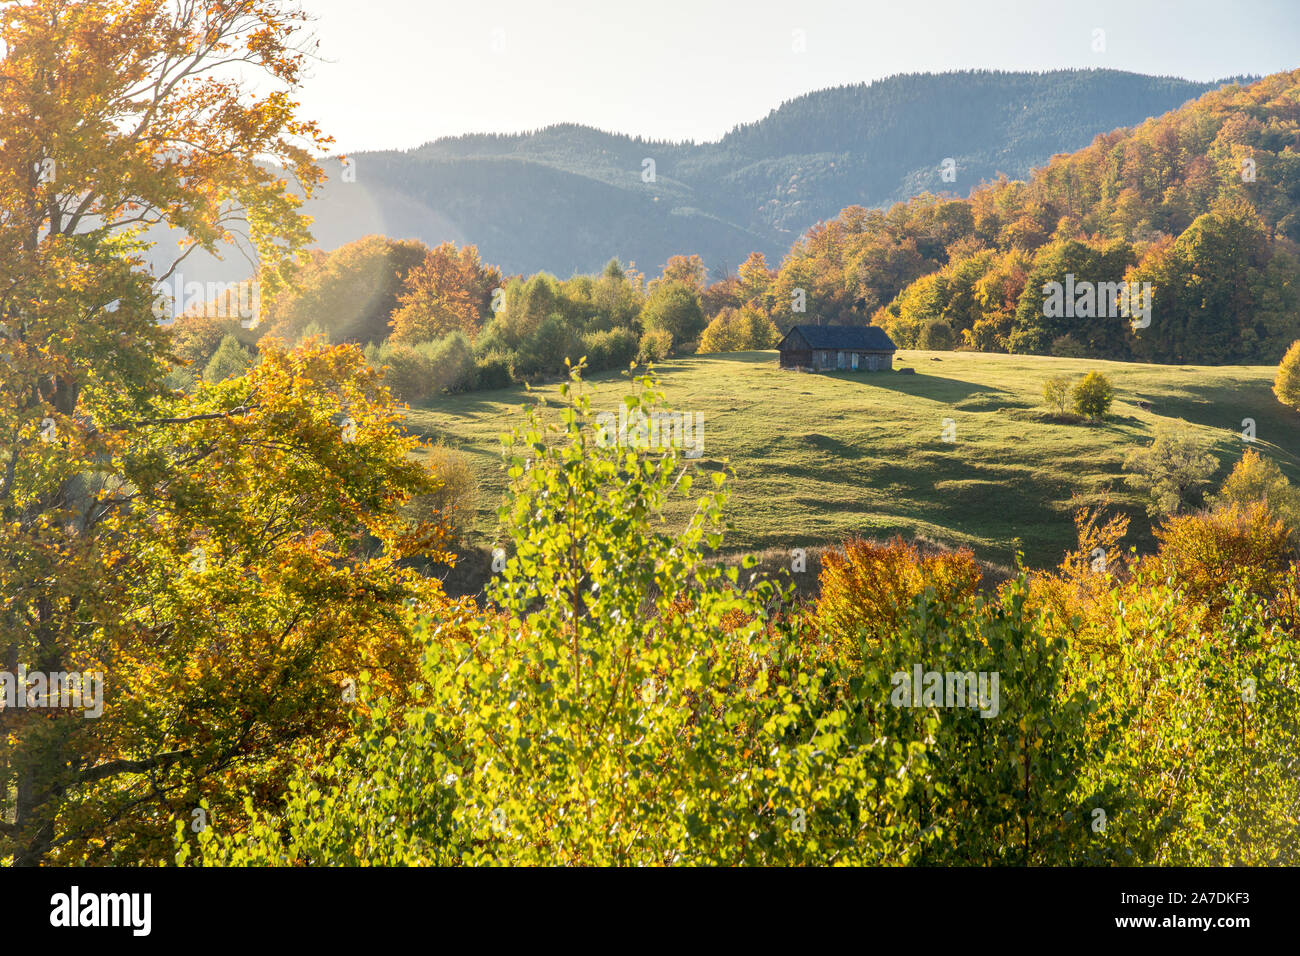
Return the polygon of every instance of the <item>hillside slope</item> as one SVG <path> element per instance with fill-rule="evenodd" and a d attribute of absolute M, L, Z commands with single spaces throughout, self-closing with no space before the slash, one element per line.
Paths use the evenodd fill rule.
<path fill-rule="evenodd" d="M 727 551 L 833 545 L 850 535 L 885 536 L 896 533 L 974 548 L 979 558 L 1004 565 L 1012 562 L 1016 538 L 1033 566 L 1054 565 L 1074 542 L 1074 498 L 1093 503 L 1108 487 L 1133 520 L 1127 544 L 1146 548 L 1152 542 L 1143 503 L 1123 484 L 1121 462 L 1163 422 L 1183 423 L 1211 442 L 1222 463 L 1216 486 L 1245 447 L 1240 437 L 1243 418 L 1255 419 L 1258 439 L 1251 447 L 1276 459 L 1293 481 L 1300 481 L 1300 415 L 1280 405 L 1269 391 L 1275 369 L 1264 367 L 1177 367 L 1028 356 L 905 350 L 897 364 L 917 369 L 916 376 L 896 373 L 809 375 L 778 371 L 774 351 L 691 357 L 661 367 L 664 390 L 675 408 L 704 415 L 706 449 L 697 467 L 712 468 L 728 458 L 736 473 L 729 513 L 736 526 Z M 412 430 L 466 451 L 478 472 L 480 489 L 470 545 L 489 546 L 505 482 L 499 467 L 500 440 L 527 394 L 522 388 L 444 398 L 407 415 Z M 1042 382 L 1055 375 L 1079 376 L 1091 369 L 1101 369 L 1116 385 L 1116 401 L 1111 419 L 1099 426 L 1057 424 L 1042 419 Z M 594 408 L 616 410 L 627 383 L 619 375 L 594 376 Z M 945 417 L 956 424 L 956 441 L 940 440 Z M 534 390 L 553 402 L 555 386 Z"/>

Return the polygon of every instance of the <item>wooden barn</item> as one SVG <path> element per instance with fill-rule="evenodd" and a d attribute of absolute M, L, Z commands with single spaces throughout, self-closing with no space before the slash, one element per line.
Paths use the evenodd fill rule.
<path fill-rule="evenodd" d="M 891 371 L 896 347 L 882 327 L 874 326 L 800 325 L 792 328 L 778 344 L 780 368 L 819 371 L 848 370 L 859 371 Z"/>

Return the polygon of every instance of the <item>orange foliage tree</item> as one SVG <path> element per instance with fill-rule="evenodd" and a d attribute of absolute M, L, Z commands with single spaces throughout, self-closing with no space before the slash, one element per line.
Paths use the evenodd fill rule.
<path fill-rule="evenodd" d="M 429 251 L 423 262 L 409 273 L 391 321 L 393 341 L 409 343 L 436 339 L 459 330 L 473 338 L 490 314 L 493 291 L 501 285 L 502 277 L 496 267 L 483 265 L 475 246 L 465 246 L 458 252 L 452 243 L 445 242 Z"/>
<path fill-rule="evenodd" d="M 915 545 L 897 537 L 884 545 L 857 538 L 846 541 L 841 550 L 829 550 L 823 555 L 820 582 L 821 590 L 816 612 L 819 624 L 831 634 L 854 645 L 861 633 L 869 640 L 886 640 L 908 614 L 914 600 L 929 589 L 939 598 L 955 600 L 973 596 L 982 579 L 981 570 L 968 549 L 951 552 L 925 554 Z"/>
<path fill-rule="evenodd" d="M 1221 604 L 1224 590 L 1234 584 L 1260 597 L 1270 599 L 1278 593 L 1283 579 L 1293 560 L 1289 530 L 1264 501 L 1241 504 L 1235 503 L 1208 513 L 1174 515 L 1154 531 L 1160 546 L 1158 561 L 1176 579 L 1191 599 L 1216 607 Z"/>
<path fill-rule="evenodd" d="M 339 723 L 344 679 L 358 679 L 363 660 L 401 685 L 405 603 L 441 600 L 401 566 L 404 559 L 439 548 L 436 529 L 409 526 L 397 513 L 401 502 L 428 486 L 392 416 L 389 397 L 354 348 L 288 354 L 268 344 L 257 369 L 186 396 L 166 388 L 171 336 L 153 314 L 154 288 L 191 251 L 245 235 L 272 286 L 309 235 L 286 173 L 309 193 L 321 176 L 311 154 L 329 141 L 294 113 L 293 94 L 310 51 L 299 7 L 274 0 L 26 0 L 0 6 L 0 112 L 6 120 L 0 159 L 0 673 L 89 675 L 102 691 L 102 713 L 51 706 L 28 686 L 0 714 L 0 862 L 150 862 L 166 851 L 157 839 L 202 799 L 267 798 L 294 739 Z M 151 270 L 138 231 L 150 225 L 175 226 L 185 237 L 171 264 Z"/>

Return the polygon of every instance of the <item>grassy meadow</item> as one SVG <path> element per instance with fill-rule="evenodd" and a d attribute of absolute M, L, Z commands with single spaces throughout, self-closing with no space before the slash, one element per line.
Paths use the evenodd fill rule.
<path fill-rule="evenodd" d="M 704 416 L 704 455 L 692 467 L 713 469 L 725 458 L 734 470 L 727 552 L 833 545 L 853 534 L 879 538 L 900 534 L 953 546 L 968 545 L 982 561 L 1006 567 L 1013 559 L 1017 539 L 1030 566 L 1052 566 L 1075 540 L 1071 515 L 1078 504 L 1098 501 L 1107 493 L 1134 518 L 1127 543 L 1146 549 L 1152 541 L 1142 501 L 1122 480 L 1122 461 L 1132 449 L 1148 442 L 1160 422 L 1182 424 L 1211 440 L 1221 463 L 1216 486 L 1246 446 L 1241 436 L 1243 419 L 1255 419 L 1258 450 L 1275 458 L 1292 481 L 1300 481 L 1300 416 L 1278 403 L 1270 390 L 1274 367 L 1153 365 L 1003 354 L 903 350 L 896 357 L 895 367 L 917 372 L 804 374 L 779 370 L 774 350 L 686 357 L 658 367 L 662 387 L 672 408 Z M 478 472 L 479 490 L 467 544 L 485 548 L 495 541 L 496 512 L 506 485 L 500 462 L 500 437 L 517 419 L 518 408 L 538 395 L 557 400 L 557 384 L 526 391 L 522 387 L 444 397 L 408 412 L 409 426 L 428 441 L 441 441 L 466 453 Z M 1070 424 L 1052 419 L 1042 401 L 1044 381 L 1062 373 L 1076 378 L 1095 368 L 1111 378 L 1117 396 L 1109 418 L 1102 424 Z M 591 377 L 595 409 L 617 411 L 626 386 L 625 375 L 604 372 Z M 942 440 L 946 418 L 954 420 L 955 441 Z M 688 513 L 683 500 L 669 519 Z"/>

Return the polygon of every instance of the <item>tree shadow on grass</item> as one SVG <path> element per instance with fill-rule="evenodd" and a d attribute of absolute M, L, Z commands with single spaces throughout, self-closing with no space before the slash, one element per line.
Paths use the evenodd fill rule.
<path fill-rule="evenodd" d="M 920 398 L 926 398 L 946 404 L 955 404 L 976 394 L 999 395 L 1010 395 L 1006 390 L 984 383 L 978 383 L 922 373 L 904 374 L 898 372 L 837 371 L 818 373 L 826 378 L 858 385 L 864 389 L 878 388 Z"/>
<path fill-rule="evenodd" d="M 876 458 L 858 459 L 855 482 L 887 496 L 891 503 L 882 509 L 867 498 L 831 502 L 815 494 L 799 494 L 790 503 L 813 514 L 861 512 L 908 529 L 926 525 L 950 529 L 958 534 L 1008 543 L 1018 537 L 1031 564 L 1042 567 L 1054 565 L 1073 541 L 1073 526 L 1064 502 L 1070 497 L 1052 480 L 1040 479 L 1015 468 L 969 461 L 937 441 L 934 448 L 924 450 L 906 462 Z M 840 484 L 843 470 L 830 461 L 823 467 L 780 467 L 773 469 L 801 479 Z M 829 452 L 837 442 L 816 436 Z"/>
<path fill-rule="evenodd" d="M 1151 401 L 1151 412 L 1155 414 L 1207 427 L 1224 429 L 1231 434 L 1240 434 L 1247 419 L 1254 421 L 1256 429 L 1256 444 L 1268 447 L 1284 466 L 1300 469 L 1300 414 L 1277 401 L 1269 383 L 1258 382 L 1230 389 L 1219 386 L 1189 385 L 1179 389 L 1189 397 L 1161 397 Z"/>
<path fill-rule="evenodd" d="M 418 430 L 423 415 L 433 414 L 456 418 L 472 418 L 483 414 L 498 416 L 505 412 L 516 412 L 520 406 L 532 406 L 538 404 L 538 395 L 530 393 L 521 386 L 512 386 L 507 388 L 442 396 L 411 406 L 407 424 Z"/>
<path fill-rule="evenodd" d="M 775 351 L 744 351 L 740 352 L 704 353 L 697 353 L 691 358 L 710 360 L 725 361 L 746 364 L 768 365 L 774 369 L 779 367 L 779 353 Z"/>

